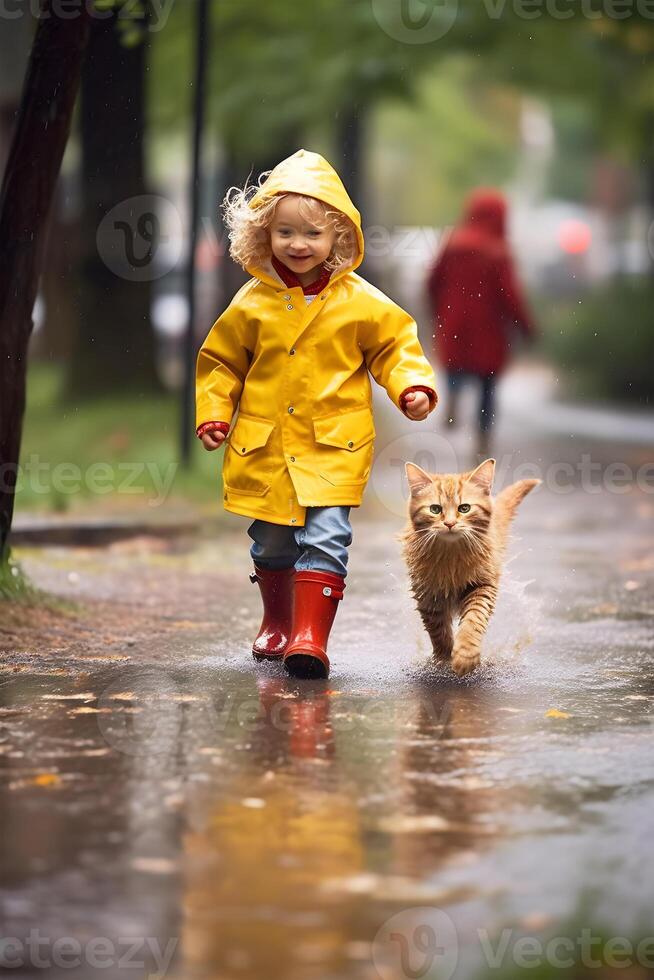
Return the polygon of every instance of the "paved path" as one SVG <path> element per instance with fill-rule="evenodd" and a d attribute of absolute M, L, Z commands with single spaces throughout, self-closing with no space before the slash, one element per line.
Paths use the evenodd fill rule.
<path fill-rule="evenodd" d="M 78 603 L 25 630 L 18 622 L 5 628 L 1 719 L 4 936 L 16 937 L 25 962 L 35 964 L 28 933 L 37 923 L 53 978 L 144 977 L 158 968 L 174 980 L 231 978 L 297 980 L 512 977 L 522 954 L 519 937 L 571 936 L 579 955 L 586 933 L 640 938 L 651 922 L 653 763 L 651 744 L 654 590 L 654 497 L 645 468 L 652 451 L 640 440 L 598 439 L 573 431 L 556 435 L 511 417 L 499 428 L 497 454 L 505 482 L 526 464 L 540 468 L 546 485 L 525 501 L 517 522 L 500 601 L 486 642 L 484 667 L 464 682 L 430 663 L 427 643 L 409 597 L 394 535 L 402 527 L 401 464 L 409 452 L 469 466 L 466 435 L 449 441 L 429 426 L 413 427 L 382 407 L 376 469 L 363 509 L 356 513 L 348 589 L 334 628 L 330 682 L 292 682 L 276 666 L 254 666 L 248 648 L 259 619 L 258 596 L 249 583 L 245 522 L 235 517 L 181 540 L 139 537 L 104 548 L 23 549 L 19 555 L 37 584 Z M 80 971 L 58 964 L 54 940 L 64 936 L 79 944 Z M 573 976 L 548 961 L 566 951 L 543 947 L 544 976 Z M 600 466 L 585 477 L 578 463 L 583 453 Z M 129 936 L 133 959 L 148 963 L 126 974 Z M 616 477 L 611 462 L 630 468 L 631 480 Z M 43 968 L 26 968 L 21 977 L 43 977 Z"/>

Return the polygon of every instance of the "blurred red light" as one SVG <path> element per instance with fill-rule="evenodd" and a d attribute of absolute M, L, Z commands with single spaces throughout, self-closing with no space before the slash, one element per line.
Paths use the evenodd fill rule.
<path fill-rule="evenodd" d="M 592 237 L 590 228 L 586 223 L 580 220 L 567 220 L 560 225 L 558 237 L 559 243 L 562 250 L 569 254 L 580 254 L 585 253 L 589 249 Z"/>

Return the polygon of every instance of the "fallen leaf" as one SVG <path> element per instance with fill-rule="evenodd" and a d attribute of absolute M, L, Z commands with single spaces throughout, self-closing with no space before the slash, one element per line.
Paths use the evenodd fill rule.
<path fill-rule="evenodd" d="M 169 874 L 176 872 L 176 866 L 174 862 L 168 858 L 158 857 L 141 857 L 132 860 L 131 865 L 135 870 L 152 874 Z"/>
<path fill-rule="evenodd" d="M 565 719 L 571 717 L 569 713 L 560 711 L 560 710 L 553 708 L 547 711 L 544 717 L 549 718 Z"/>
<path fill-rule="evenodd" d="M 47 700 L 93 700 L 96 698 L 96 694 L 92 692 L 85 692 L 87 693 L 67 694 L 46 694 L 41 696 L 42 699 Z"/>
<path fill-rule="evenodd" d="M 546 913 L 535 911 L 522 918 L 519 923 L 522 929 L 530 931 L 542 931 L 550 926 L 554 921 L 552 917 Z"/>
<path fill-rule="evenodd" d="M 57 787 L 61 785 L 62 781 L 61 777 L 55 773 L 40 773 L 31 780 L 33 785 L 44 787 Z"/>
<path fill-rule="evenodd" d="M 491 825 L 477 824 L 466 824 L 455 822 L 451 822 L 435 814 L 425 814 L 410 816 L 393 816 L 380 821 L 380 829 L 388 833 L 395 834 L 406 833 L 410 834 L 421 833 L 444 833 L 488 835 L 497 833 L 497 828 Z"/>
<path fill-rule="evenodd" d="M 67 713 L 70 715 L 88 714 L 97 713 L 110 713 L 112 709 L 108 708 L 82 707 L 72 709 Z"/>
<path fill-rule="evenodd" d="M 82 655 L 74 658 L 75 660 L 94 661 L 125 661 L 131 659 L 128 655 L 112 654 L 110 655 L 100 655 L 88 656 Z"/>
<path fill-rule="evenodd" d="M 595 615 L 604 616 L 613 616 L 617 614 L 619 608 L 617 604 L 607 602 L 596 605 L 590 608 L 589 612 Z"/>
<path fill-rule="evenodd" d="M 436 831 L 444 832 L 451 829 L 450 823 L 440 816 L 433 814 L 418 816 L 397 816 L 387 818 L 381 821 L 380 826 L 382 830 L 388 833 L 422 833 Z"/>

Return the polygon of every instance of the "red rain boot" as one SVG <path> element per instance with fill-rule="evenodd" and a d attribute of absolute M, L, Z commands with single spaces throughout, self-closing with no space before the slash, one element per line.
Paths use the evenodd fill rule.
<path fill-rule="evenodd" d="M 287 646 L 292 626 L 293 614 L 293 595 L 294 571 L 293 567 L 276 570 L 261 568 L 255 564 L 255 571 L 250 576 L 251 583 L 258 583 L 264 607 L 263 617 L 259 632 L 254 642 L 252 653 L 256 660 L 266 659 L 273 660 L 281 659 Z"/>
<path fill-rule="evenodd" d="M 344 577 L 334 573 L 318 570 L 295 572 L 295 603 L 292 634 L 284 656 L 284 665 L 293 676 L 309 678 L 326 678 L 329 673 L 329 660 L 326 653 L 328 639 L 339 602 L 342 598 L 345 585 Z"/>

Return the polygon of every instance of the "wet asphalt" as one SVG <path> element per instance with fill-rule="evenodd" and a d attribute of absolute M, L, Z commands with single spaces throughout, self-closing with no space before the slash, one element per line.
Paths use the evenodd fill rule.
<path fill-rule="evenodd" d="M 259 618 L 259 597 L 249 583 L 245 522 L 235 517 L 175 546 L 123 549 L 25 548 L 17 555 L 36 582 L 59 596 L 146 608 L 168 628 L 116 636 L 100 656 L 57 641 L 28 655 L 5 649 L 0 697 L 2 957 L 8 976 L 64 978 L 169 976 L 173 980 L 313 980 L 514 977 L 531 949 L 531 976 L 565 976 L 567 944 L 546 945 L 559 936 L 573 943 L 576 960 L 595 935 L 594 954 L 606 956 L 606 939 L 622 937 L 633 945 L 630 977 L 649 975 L 643 937 L 652 936 L 654 783 L 652 724 L 654 633 L 654 481 L 651 446 L 590 434 L 528 431 L 517 417 L 507 421 L 496 442 L 502 484 L 536 466 L 545 484 L 523 503 L 514 531 L 498 606 L 485 642 L 483 667 L 463 681 L 430 660 L 429 646 L 410 598 L 395 536 L 404 523 L 400 460 L 411 458 L 434 470 L 449 452 L 454 467 L 472 464 L 471 445 L 465 434 L 410 430 L 403 422 L 384 433 L 364 508 L 353 513 L 354 535 L 346 593 L 332 633 L 330 680 L 305 682 L 288 678 L 277 664 L 254 664 L 249 651 Z M 600 469 L 581 470 L 583 454 Z"/>

